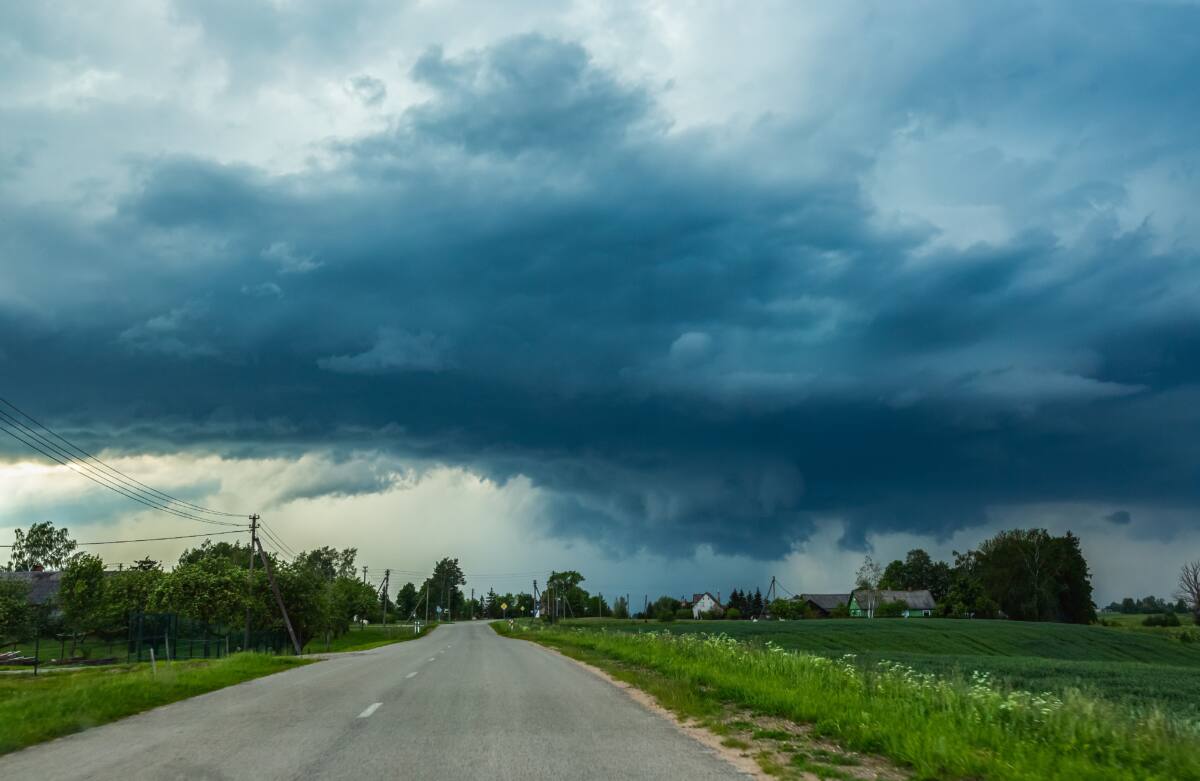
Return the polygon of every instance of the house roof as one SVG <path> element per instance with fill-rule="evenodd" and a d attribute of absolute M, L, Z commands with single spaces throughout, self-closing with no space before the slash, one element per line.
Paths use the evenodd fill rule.
<path fill-rule="evenodd" d="M 52 601 L 59 591 L 61 572 L 29 571 L 20 572 L 0 572 L 0 579 L 23 582 L 29 587 L 29 603 L 43 605 Z"/>
<path fill-rule="evenodd" d="M 811 602 L 819 608 L 826 611 L 830 611 L 841 605 L 848 605 L 851 595 L 848 593 L 840 594 L 803 594 L 802 598 Z"/>
<path fill-rule="evenodd" d="M 692 597 L 691 604 L 694 605 L 700 601 L 705 596 L 709 597 L 716 606 L 723 609 L 723 606 L 718 599 L 709 592 L 703 592 L 701 593 L 694 593 Z"/>
<path fill-rule="evenodd" d="M 936 604 L 929 590 L 914 590 L 910 591 L 892 590 L 880 590 L 876 592 L 879 602 L 889 602 L 904 601 L 911 610 L 932 610 L 936 608 Z M 858 590 L 853 593 L 856 597 L 864 590 Z M 860 607 L 863 600 L 859 600 Z"/>

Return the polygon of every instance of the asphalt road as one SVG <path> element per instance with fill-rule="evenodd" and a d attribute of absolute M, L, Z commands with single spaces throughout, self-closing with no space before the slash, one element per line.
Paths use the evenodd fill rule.
<path fill-rule="evenodd" d="M 364 652 L 348 654 L 176 703 L 0 758 L 0 778 L 75 779 L 549 779 L 686 779 L 692 781 L 744 778 L 737 770 L 660 716 L 649 712 L 615 687 L 569 661 L 531 643 L 498 637 L 485 623 L 444 625 L 425 638 Z"/>

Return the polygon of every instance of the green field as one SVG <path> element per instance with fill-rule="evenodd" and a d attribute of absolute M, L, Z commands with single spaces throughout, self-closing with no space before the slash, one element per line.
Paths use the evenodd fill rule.
<path fill-rule="evenodd" d="M 799 733 L 830 739 L 846 751 L 885 756 L 922 779 L 1084 780 L 1127 781 L 1200 779 L 1200 724 L 1185 714 L 1191 709 L 1164 695 L 1168 686 L 1185 689 L 1200 670 L 1194 648 L 1168 638 L 1093 627 L 987 622 L 854 620 L 748 624 L 744 622 L 568 622 L 555 629 L 523 621 L 512 634 L 560 649 L 652 692 L 664 705 L 725 735 L 732 728 L 728 708 L 740 708 L 756 717 L 780 717 L 808 727 L 809 733 L 763 729 L 743 732 L 732 745 L 745 746 L 766 770 L 782 777 L 797 777 L 788 767 L 813 765 L 814 753 L 794 748 Z M 1108 697 L 1097 698 L 1066 684 L 1058 695 L 1045 691 L 1069 680 L 1086 681 L 1096 689 L 1109 687 Z M 1035 683 L 1028 690 L 984 673 L 989 667 L 1009 672 L 1001 677 Z M 920 661 L 941 675 L 886 661 L 905 657 Z M 834 768 L 824 768 L 822 778 L 859 778 Z M 1146 663 L 1154 653 L 1173 661 L 1174 665 Z"/>
<path fill-rule="evenodd" d="M 121 718 L 149 709 L 311 662 L 293 657 L 252 654 L 235 654 L 222 660 L 159 663 L 156 674 L 145 664 L 80 671 L 58 672 L 35 677 L 28 674 L 0 674 L 0 754 Z"/>
<path fill-rule="evenodd" d="M 865 667 L 883 660 L 901 662 L 923 672 L 966 677 L 975 671 L 991 673 L 1002 684 L 1013 688 L 1061 694 L 1073 688 L 1120 705 L 1141 709 L 1157 707 L 1179 716 L 1200 722 L 1200 643 L 1181 642 L 1176 635 L 1159 630 L 1145 632 L 1095 626 L 999 621 L 972 621 L 941 619 L 840 619 L 780 622 L 716 621 L 677 621 L 671 623 L 599 620 L 569 621 L 564 624 L 634 632 L 721 633 L 752 643 L 771 643 L 784 648 L 835 657 L 855 653 L 857 663 Z"/>
<path fill-rule="evenodd" d="M 436 622 L 423 626 L 420 635 L 414 634 L 411 625 L 367 626 L 362 628 L 353 626 L 345 633 L 326 642 L 324 638 L 314 638 L 304 648 L 304 653 L 343 652 L 367 650 L 386 645 L 411 640 L 424 635 L 436 628 Z"/>

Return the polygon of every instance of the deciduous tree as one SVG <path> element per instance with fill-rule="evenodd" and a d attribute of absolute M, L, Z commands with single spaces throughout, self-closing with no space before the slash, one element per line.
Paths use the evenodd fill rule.
<path fill-rule="evenodd" d="M 73 556 L 62 570 L 58 594 L 58 603 L 67 625 L 78 634 L 86 634 L 100 629 L 104 617 L 102 609 L 105 604 L 105 578 L 103 561 L 98 556 L 84 553 Z"/>
<path fill-rule="evenodd" d="M 0 579 L 0 638 L 21 638 L 29 631 L 32 615 L 28 602 L 28 586 L 23 582 L 14 580 Z"/>
<path fill-rule="evenodd" d="M 1200 559 L 1183 565 L 1180 572 L 1178 598 L 1190 606 L 1196 624 L 1200 625 Z"/>
<path fill-rule="evenodd" d="M 51 521 L 32 524 L 27 533 L 18 528 L 14 533 L 14 543 L 10 553 L 9 571 L 30 571 L 39 567 L 51 571 L 56 571 L 64 567 L 76 548 L 76 543 L 71 537 L 67 528 L 56 529 Z"/>

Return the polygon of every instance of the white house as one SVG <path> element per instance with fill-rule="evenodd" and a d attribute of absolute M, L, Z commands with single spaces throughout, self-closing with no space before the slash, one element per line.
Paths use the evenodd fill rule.
<path fill-rule="evenodd" d="M 719 614 L 724 613 L 725 608 L 719 601 L 708 592 L 694 594 L 690 603 L 690 607 L 694 618 L 699 619 L 702 613 L 713 611 Z"/>

